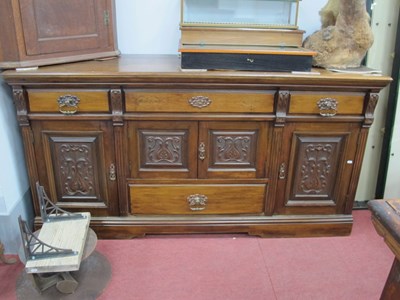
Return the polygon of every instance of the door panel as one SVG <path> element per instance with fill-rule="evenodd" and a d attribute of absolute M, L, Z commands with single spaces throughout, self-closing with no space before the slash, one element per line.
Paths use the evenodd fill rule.
<path fill-rule="evenodd" d="M 201 122 L 200 127 L 199 152 L 199 178 L 258 178 L 265 177 L 265 162 L 268 145 L 267 137 L 268 135 L 268 129 L 266 123 L 260 122 Z"/>
<path fill-rule="evenodd" d="M 129 154 L 131 171 L 130 174 L 131 178 L 197 178 L 197 146 L 198 129 L 197 122 L 154 122 L 142 121 L 140 122 L 131 122 L 129 125 Z"/>
<path fill-rule="evenodd" d="M 108 29 L 103 19 L 104 12 L 107 11 L 107 0 L 49 0 L 20 0 L 20 7 L 23 31 L 26 43 L 26 47 L 27 55 L 34 55 L 104 48 L 108 46 Z"/>
<path fill-rule="evenodd" d="M 277 193 L 278 204 L 277 212 L 284 213 L 312 214 L 317 213 L 339 213 L 343 212 L 356 151 L 358 130 L 354 124 L 289 124 L 285 129 L 283 151 L 283 160 L 279 174 Z"/>
<path fill-rule="evenodd" d="M 33 124 L 35 140 L 35 150 L 37 158 L 38 168 L 47 172 L 40 172 L 40 184 L 44 185 L 52 201 L 58 205 L 68 210 L 89 211 L 96 215 L 118 215 L 118 200 L 112 130 L 112 126 L 104 122 L 75 122 L 73 128 L 68 128 L 70 123 L 58 122 L 37 122 Z"/>

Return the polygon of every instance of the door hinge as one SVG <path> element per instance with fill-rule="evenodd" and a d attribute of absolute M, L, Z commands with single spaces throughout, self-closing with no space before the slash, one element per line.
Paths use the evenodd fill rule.
<path fill-rule="evenodd" d="M 107 26 L 109 25 L 110 20 L 109 11 L 107 10 L 106 9 L 103 13 L 103 17 L 104 25 Z"/>

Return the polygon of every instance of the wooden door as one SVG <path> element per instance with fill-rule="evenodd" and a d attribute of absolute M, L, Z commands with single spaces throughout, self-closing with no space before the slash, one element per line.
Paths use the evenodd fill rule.
<path fill-rule="evenodd" d="M 19 0 L 22 24 L 26 50 L 26 55 L 40 55 L 53 53 L 85 51 L 92 52 L 97 49 L 105 49 L 111 45 L 109 30 L 110 30 L 109 24 L 111 16 L 111 0 Z"/>
<path fill-rule="evenodd" d="M 103 122 L 84 122 L 40 121 L 32 124 L 34 134 L 36 159 L 40 184 L 44 186 L 51 200 L 64 209 L 72 211 L 88 211 L 95 215 L 118 215 L 118 198 L 113 135 L 111 123 Z"/>
<path fill-rule="evenodd" d="M 358 124 L 314 124 L 301 123 L 297 124 L 288 124 L 284 131 L 282 162 L 278 171 L 279 175 L 277 190 L 277 200 L 276 213 L 283 214 L 292 214 L 344 213 L 352 171 L 356 153 L 358 131 Z"/>
<path fill-rule="evenodd" d="M 200 128 L 198 149 L 199 167 L 199 178 L 265 178 L 265 163 L 268 146 L 268 130 L 267 123 L 263 122 L 200 122 Z"/>
<path fill-rule="evenodd" d="M 129 152 L 130 178 L 162 178 L 166 179 L 170 178 L 174 179 L 179 178 L 197 178 L 197 152 L 198 122 L 170 121 L 139 121 L 137 122 L 130 122 L 128 126 L 128 131 L 129 140 L 128 144 Z"/>

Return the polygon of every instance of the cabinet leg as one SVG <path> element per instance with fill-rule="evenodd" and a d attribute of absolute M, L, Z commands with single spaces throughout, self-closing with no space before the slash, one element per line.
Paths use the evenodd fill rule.
<path fill-rule="evenodd" d="M 400 299 L 400 264 L 399 259 L 395 258 L 391 269 L 389 274 L 380 299 L 383 300 Z"/>

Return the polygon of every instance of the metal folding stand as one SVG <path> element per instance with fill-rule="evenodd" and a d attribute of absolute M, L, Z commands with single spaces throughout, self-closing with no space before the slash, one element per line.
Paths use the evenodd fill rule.
<path fill-rule="evenodd" d="M 40 293 L 49 288 L 55 285 L 57 289 L 62 293 L 73 293 L 78 286 L 78 283 L 73 277 L 70 272 L 79 270 L 80 263 L 82 259 L 82 255 L 87 239 L 90 221 L 90 213 L 70 213 L 60 208 L 51 201 L 45 192 L 44 188 L 37 183 L 36 187 L 38 195 L 41 215 L 43 225 L 40 231 L 33 233 L 26 222 L 20 217 L 18 218 L 25 257 L 25 268 L 26 272 L 32 274 L 33 280 L 36 287 Z"/>

